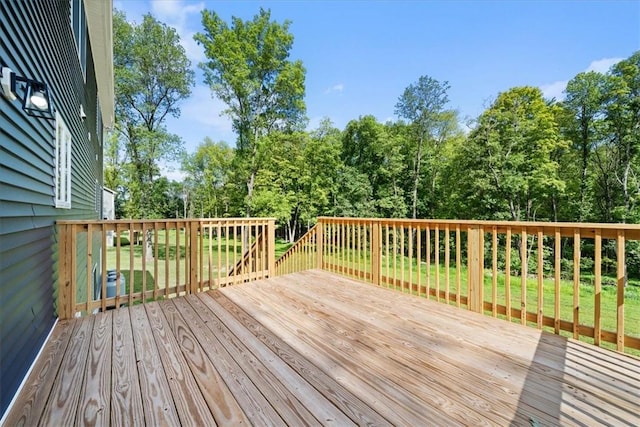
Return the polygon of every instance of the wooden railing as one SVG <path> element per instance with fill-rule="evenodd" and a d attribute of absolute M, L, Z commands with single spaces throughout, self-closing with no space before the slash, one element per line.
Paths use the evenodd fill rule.
<path fill-rule="evenodd" d="M 57 223 L 59 248 L 57 298 L 57 314 L 62 319 L 146 301 L 188 294 L 269 277 L 275 274 L 275 223 L 273 219 L 250 218 L 244 219 L 127 220 L 105 221 L 61 221 Z"/>
<path fill-rule="evenodd" d="M 630 261 L 626 252 L 640 240 L 640 225 L 431 220 L 360 219 L 321 217 L 315 227 L 287 252 L 287 258 L 278 264 L 277 273 L 281 274 L 313 268 L 320 268 L 478 312 L 580 339 L 622 351 L 640 348 L 640 281 L 629 280 L 628 272 Z"/>
<path fill-rule="evenodd" d="M 276 275 L 280 275 L 307 270 L 315 268 L 319 268 L 320 263 L 317 240 L 319 225 L 317 224 L 306 233 L 292 246 L 281 256 L 276 260 Z"/>

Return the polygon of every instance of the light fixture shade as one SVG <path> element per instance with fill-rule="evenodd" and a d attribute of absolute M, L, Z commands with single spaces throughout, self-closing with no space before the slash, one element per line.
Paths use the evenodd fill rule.
<path fill-rule="evenodd" d="M 23 109 L 28 114 L 37 117 L 48 118 L 52 116 L 51 105 L 48 88 L 45 83 L 37 82 L 29 79 L 26 83 L 25 95 L 23 99 Z"/>
<path fill-rule="evenodd" d="M 2 93 L 8 100 L 13 101 L 17 99 L 21 101 L 23 110 L 29 115 L 40 118 L 54 120 L 53 110 L 51 101 L 50 92 L 46 83 L 26 78 L 26 77 L 16 75 L 10 68 L 3 66 L 1 68 L 0 86 L 2 89 Z"/>
<path fill-rule="evenodd" d="M 34 91 L 29 100 L 30 101 L 32 105 L 41 110 L 47 110 L 49 105 L 44 92 L 39 90 L 38 91 Z"/>

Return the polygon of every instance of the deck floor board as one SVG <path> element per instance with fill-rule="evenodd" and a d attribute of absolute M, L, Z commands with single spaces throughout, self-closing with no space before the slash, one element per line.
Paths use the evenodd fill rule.
<path fill-rule="evenodd" d="M 326 271 L 312 270 L 158 302 L 149 303 L 58 323 L 6 420 L 6 425 L 333 425 L 616 425 L 640 426 L 640 359 L 422 298 L 352 280 Z"/>

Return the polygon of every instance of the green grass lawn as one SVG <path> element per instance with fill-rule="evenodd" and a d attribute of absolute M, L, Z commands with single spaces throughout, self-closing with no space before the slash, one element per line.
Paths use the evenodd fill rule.
<path fill-rule="evenodd" d="M 154 259 L 155 248 L 143 262 L 144 244 L 131 245 L 126 232 L 121 237 L 118 264 L 118 250 L 115 246 L 107 248 L 106 261 L 106 270 L 119 269 L 125 277 L 126 287 L 126 292 L 129 292 L 131 277 L 133 273 L 134 293 L 141 292 L 144 286 L 145 290 L 164 289 L 166 285 L 184 284 L 189 270 L 189 259 L 186 255 L 187 250 L 184 232 L 176 236 L 176 230 L 162 231 L 158 232 L 158 251 L 157 264 Z M 226 238 L 222 237 L 209 239 L 209 235 L 203 235 L 203 256 L 202 277 L 205 281 L 210 279 L 217 280 L 218 276 L 223 277 L 242 259 L 243 252 L 241 239 Z M 279 240 L 275 244 L 275 255 L 276 259 L 284 253 L 292 244 Z M 220 260 L 220 270 L 218 270 L 218 260 Z"/>

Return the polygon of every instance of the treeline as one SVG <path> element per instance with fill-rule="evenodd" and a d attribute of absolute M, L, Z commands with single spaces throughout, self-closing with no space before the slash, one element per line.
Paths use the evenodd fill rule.
<path fill-rule="evenodd" d="M 317 216 L 399 217 L 521 220 L 525 221 L 638 222 L 640 186 L 640 51 L 615 65 L 605 74 L 594 72 L 580 73 L 568 83 L 564 101 L 547 100 L 536 87 L 517 87 L 499 94 L 491 106 L 483 112 L 468 135 L 460 129 L 455 111 L 447 109 L 446 84 L 424 76 L 400 95 L 396 109 L 401 121 L 381 123 L 370 115 L 350 121 L 344 130 L 337 129 L 326 119 L 313 131 L 271 132 L 260 139 L 256 147 L 254 193 L 249 208 L 253 216 L 275 216 L 293 239 L 299 226 L 312 223 Z M 242 169 L 247 167 L 228 144 L 207 139 L 182 164 L 187 175 L 183 188 L 189 195 L 189 216 L 242 216 L 247 213 L 246 185 Z"/>
<path fill-rule="evenodd" d="M 202 11 L 202 30 L 193 37 L 204 49 L 207 60 L 199 65 L 212 94 L 223 102 L 238 139 L 231 144 L 206 138 L 194 153 L 184 154 L 182 138 L 167 131 L 165 117 L 180 115 L 179 102 L 189 97 L 196 78 L 176 31 L 147 14 L 139 25 L 128 21 L 122 11 L 114 13 L 114 68 L 116 92 L 116 125 L 105 151 L 105 185 L 118 191 L 117 216 L 132 218 L 265 216 L 275 217 L 291 241 L 320 215 L 339 216 L 484 219 L 538 221 L 640 222 L 638 202 L 640 187 L 640 51 L 613 66 L 607 73 L 581 72 L 568 83 L 563 101 L 545 99 L 537 87 L 516 87 L 496 95 L 496 99 L 465 132 L 447 94 L 450 84 L 423 75 L 398 95 L 395 111 L 398 121 L 381 123 L 368 114 L 353 119 L 341 130 L 325 119 L 315 130 L 306 130 L 305 82 L 306 70 L 301 61 L 288 58 L 294 41 L 287 22 L 272 22 L 269 10 L 262 10 L 250 21 L 233 18 L 229 24 L 212 11 Z M 171 182 L 161 174 L 160 163 L 181 159 L 184 182 Z"/>

